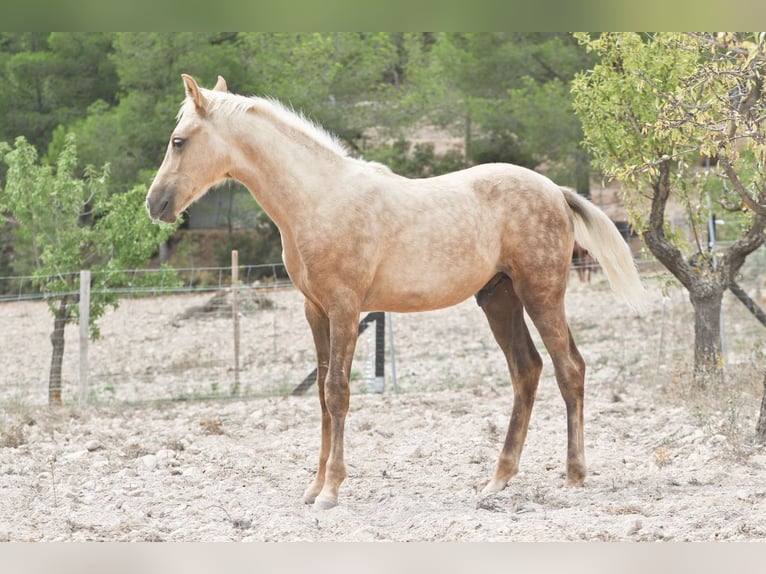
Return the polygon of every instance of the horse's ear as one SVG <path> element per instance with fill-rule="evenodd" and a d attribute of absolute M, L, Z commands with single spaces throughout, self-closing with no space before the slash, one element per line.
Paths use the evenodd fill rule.
<path fill-rule="evenodd" d="M 182 78 L 185 86 L 186 96 L 193 101 L 197 112 L 202 115 L 205 111 L 205 106 L 206 102 L 200 91 L 199 87 L 195 80 L 190 76 L 186 74 L 182 74 Z"/>
<path fill-rule="evenodd" d="M 214 91 L 227 92 L 228 90 L 227 85 L 225 80 L 220 74 L 217 78 L 217 82 L 214 88 L 213 89 Z"/>

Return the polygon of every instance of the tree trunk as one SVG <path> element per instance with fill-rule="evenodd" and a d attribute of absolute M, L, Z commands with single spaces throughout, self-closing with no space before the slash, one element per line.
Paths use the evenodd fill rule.
<path fill-rule="evenodd" d="M 764 391 L 761 404 L 759 418 L 756 427 L 756 438 L 761 442 L 766 442 L 766 372 L 764 375 L 763 385 Z"/>
<path fill-rule="evenodd" d="M 54 318 L 54 329 L 51 335 L 52 349 L 52 355 L 49 382 L 49 405 L 54 406 L 60 406 L 62 403 L 62 367 L 65 342 L 65 328 L 70 315 L 70 311 L 68 306 L 70 295 L 64 295 L 61 300 L 57 311 Z"/>
<path fill-rule="evenodd" d="M 715 384 L 723 383 L 723 357 L 721 333 L 722 290 L 706 290 L 705 294 L 701 296 L 690 293 L 690 299 L 694 308 L 694 326 L 695 330 L 694 353 L 694 380 L 697 387 L 703 389 Z"/>

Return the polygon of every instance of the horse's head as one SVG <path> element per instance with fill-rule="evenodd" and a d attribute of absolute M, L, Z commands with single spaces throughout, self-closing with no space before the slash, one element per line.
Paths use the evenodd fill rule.
<path fill-rule="evenodd" d="M 146 200 L 147 211 L 152 219 L 167 222 L 175 222 L 179 214 L 211 187 L 227 178 L 229 170 L 225 141 L 210 117 L 210 92 L 199 87 L 193 78 L 187 75 L 182 75 L 187 98 L 180 111 L 177 125 L 170 138 L 164 159 L 149 189 Z M 213 91 L 227 92 L 225 80 L 220 75 Z"/>

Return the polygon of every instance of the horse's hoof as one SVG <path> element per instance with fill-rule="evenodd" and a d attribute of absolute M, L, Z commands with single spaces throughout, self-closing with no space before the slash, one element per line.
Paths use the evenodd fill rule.
<path fill-rule="evenodd" d="M 584 465 L 570 465 L 567 469 L 566 487 L 582 487 L 586 476 L 586 473 Z"/>
<path fill-rule="evenodd" d="M 494 478 L 481 490 L 481 495 L 485 496 L 495 494 L 503 490 L 507 486 L 508 482 L 507 480 L 502 480 Z"/>
<path fill-rule="evenodd" d="M 317 496 L 321 493 L 322 485 L 317 486 L 314 482 L 304 490 L 303 497 L 303 502 L 309 505 L 314 503 Z"/>
<path fill-rule="evenodd" d="M 318 496 L 314 502 L 314 508 L 318 510 L 328 510 L 334 508 L 337 504 L 337 499 L 326 497 Z"/>

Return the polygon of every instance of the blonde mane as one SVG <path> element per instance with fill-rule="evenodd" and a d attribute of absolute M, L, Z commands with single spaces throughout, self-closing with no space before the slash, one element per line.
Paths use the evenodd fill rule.
<path fill-rule="evenodd" d="M 349 152 L 336 137 L 300 113 L 286 106 L 275 98 L 266 98 L 254 96 L 248 97 L 235 94 L 204 89 L 199 89 L 208 102 L 207 111 L 212 114 L 218 112 L 229 114 L 244 114 L 254 110 L 272 117 L 277 121 L 305 135 L 317 143 L 340 156 L 347 157 Z M 194 104 L 187 98 L 182 104 L 177 116 L 178 121 L 186 112 L 194 109 Z"/>

